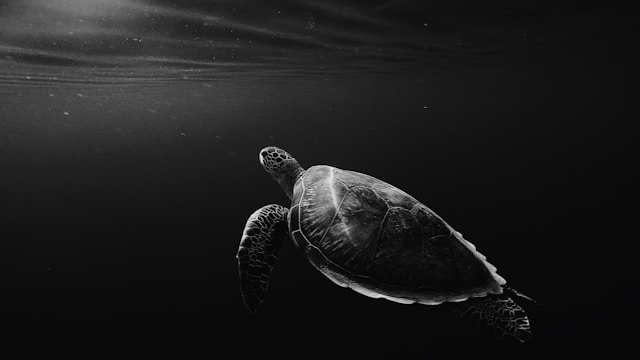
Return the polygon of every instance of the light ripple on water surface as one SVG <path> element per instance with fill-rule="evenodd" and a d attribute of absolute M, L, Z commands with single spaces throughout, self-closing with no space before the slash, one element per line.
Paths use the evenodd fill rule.
<path fill-rule="evenodd" d="M 501 18 L 494 15 L 506 11 L 495 4 L 489 6 L 492 23 L 479 26 L 477 21 L 465 21 L 450 15 L 463 13 L 444 2 L 391 1 L 366 2 L 297 0 L 272 2 L 259 0 L 237 1 L 221 0 L 203 1 L 97 0 L 25 0 L 0 4 L 0 84 L 91 83 L 117 83 L 150 80 L 209 79 L 250 73 L 255 76 L 343 73 L 363 71 L 415 70 L 431 66 L 446 66 L 462 60 L 472 64 L 494 61 L 502 51 L 516 49 L 525 42 L 529 47 L 541 42 L 542 31 L 526 40 L 526 31 L 536 30 L 536 20 L 549 18 L 544 5 L 531 5 L 523 10 L 527 20 L 511 31 L 498 34 Z"/>

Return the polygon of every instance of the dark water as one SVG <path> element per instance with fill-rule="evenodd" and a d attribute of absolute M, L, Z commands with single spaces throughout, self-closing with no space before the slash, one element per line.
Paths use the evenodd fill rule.
<path fill-rule="evenodd" d="M 87 356 L 184 354 L 293 357 L 452 358 L 472 356 L 514 358 L 620 352 L 629 344 L 638 282 L 633 276 L 632 184 L 637 159 L 633 154 L 631 125 L 638 116 L 636 21 L 628 5 L 616 2 L 438 1 L 181 1 L 32 0 L 0 2 L 0 323 L 2 352 L 51 354 L 61 352 Z M 244 309 L 239 293 L 235 253 L 246 218 L 256 208 L 274 202 L 286 205 L 286 197 L 257 163 L 258 149 L 275 144 L 292 152 L 304 166 L 327 164 L 368 173 L 401 187 L 435 210 L 484 253 L 511 285 L 537 299 L 541 305 L 529 307 L 535 337 L 525 347 L 501 343 L 435 307 L 402 305 L 367 298 L 337 287 L 313 269 L 289 243 L 283 247 L 265 304 L 254 317 Z"/>

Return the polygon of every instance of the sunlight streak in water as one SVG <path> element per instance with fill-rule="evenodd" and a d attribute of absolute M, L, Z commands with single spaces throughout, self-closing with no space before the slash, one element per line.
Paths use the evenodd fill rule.
<path fill-rule="evenodd" d="M 414 50 L 424 48 L 419 44 L 406 45 L 412 41 L 402 37 L 393 39 L 393 22 L 378 18 L 361 10 L 341 7 L 332 3 L 304 2 L 287 4 L 291 8 L 274 8 L 264 2 L 252 1 L 237 5 L 224 1 L 210 1 L 206 8 L 189 6 L 189 1 L 172 6 L 137 0 L 27 0 L 3 5 L 0 10 L 0 62 L 55 66 L 116 67 L 173 67 L 190 69 L 223 67 L 235 63 L 239 65 L 250 64 L 272 69 L 281 67 L 322 70 L 333 65 L 359 64 L 366 67 L 381 61 L 414 61 L 423 55 Z"/>
<path fill-rule="evenodd" d="M 495 60 L 490 57 L 497 53 L 490 42 L 478 40 L 480 35 L 496 44 L 507 44 L 500 39 L 494 40 L 486 29 L 449 28 L 441 21 L 439 26 L 425 26 L 432 10 L 421 13 L 415 4 L 393 1 L 374 4 L 341 2 L 332 0 L 268 2 L 261 0 L 249 0 L 238 2 L 223 0 L 200 1 L 186 0 L 180 2 L 141 0 L 24 0 L 0 4 L 0 81 L 19 81 L 31 72 L 56 72 L 57 67 L 72 67 L 79 73 L 105 73 L 105 68 L 122 69 L 117 79 L 156 72 L 161 77 L 170 69 L 183 71 L 189 76 L 211 77 L 214 72 L 242 71 L 257 74 L 286 73 L 290 74 L 335 72 L 349 74 L 359 71 L 384 70 L 414 71 L 432 66 L 448 66 L 461 59 L 474 65 Z M 476 42 L 460 41 L 463 30 L 473 35 Z M 56 82 L 63 78 L 57 74 Z"/>

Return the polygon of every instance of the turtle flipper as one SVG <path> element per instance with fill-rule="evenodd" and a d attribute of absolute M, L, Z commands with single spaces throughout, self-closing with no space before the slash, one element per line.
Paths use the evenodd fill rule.
<path fill-rule="evenodd" d="M 531 332 L 529 320 L 523 308 L 516 303 L 512 298 L 505 294 L 491 294 L 480 298 L 471 298 L 463 302 L 457 303 L 449 303 L 452 310 L 463 318 L 476 322 L 480 325 L 492 331 L 495 336 L 499 338 L 512 338 L 522 343 L 526 342 L 531 336 Z"/>
<path fill-rule="evenodd" d="M 244 229 L 237 254 L 241 292 L 245 305 L 253 314 L 262 302 L 267 289 L 270 275 L 277 258 L 277 254 L 284 239 L 288 237 L 287 215 L 289 210 L 281 205 L 272 204 L 263 207 L 254 212 L 249 218 Z"/>

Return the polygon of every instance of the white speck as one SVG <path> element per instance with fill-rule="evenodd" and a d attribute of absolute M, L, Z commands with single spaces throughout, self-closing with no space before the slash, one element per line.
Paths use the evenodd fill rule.
<path fill-rule="evenodd" d="M 181 134 L 179 135 L 186 136 L 186 134 L 182 132 L 179 133 Z"/>
<path fill-rule="evenodd" d="M 423 106 L 423 109 L 427 109 L 428 107 L 427 106 Z"/>
<path fill-rule="evenodd" d="M 426 27 L 429 25 L 425 22 L 424 24 L 423 22 L 423 26 Z"/>
<path fill-rule="evenodd" d="M 71 31 L 67 33 L 70 35 L 73 35 L 75 33 Z"/>
<path fill-rule="evenodd" d="M 218 135 L 216 135 L 215 138 L 218 139 L 222 139 L 222 137 Z"/>
<path fill-rule="evenodd" d="M 28 80 L 29 80 L 32 78 L 29 76 L 24 77 Z"/>
<path fill-rule="evenodd" d="M 70 115 L 70 114 L 71 113 L 67 112 L 62 113 L 67 116 Z"/>
<path fill-rule="evenodd" d="M 84 97 L 84 95 L 80 93 L 78 93 L 77 96 L 80 97 Z"/>
<path fill-rule="evenodd" d="M 54 94 L 51 93 L 47 95 L 50 97 L 54 97 Z"/>

